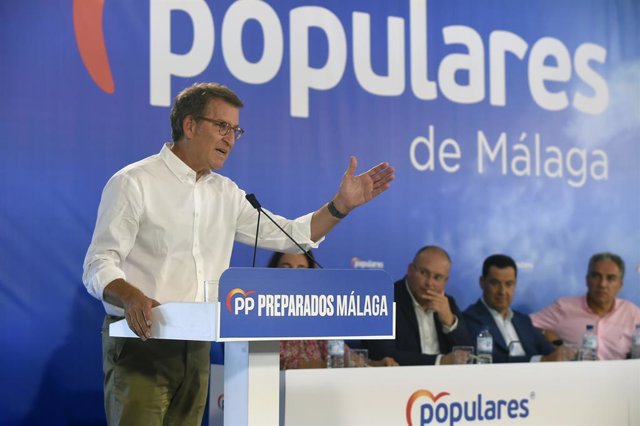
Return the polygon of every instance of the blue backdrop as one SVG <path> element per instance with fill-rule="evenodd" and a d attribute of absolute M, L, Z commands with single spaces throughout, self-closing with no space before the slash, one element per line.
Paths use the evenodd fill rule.
<path fill-rule="evenodd" d="M 559 295 L 582 294 L 588 256 L 605 249 L 622 255 L 629 266 L 621 296 L 640 304 L 640 3 L 630 0 L 542 0 L 534 2 L 454 0 L 350 1 L 217 1 L 35 0 L 0 3 L 0 92 L 3 98 L 0 117 L 0 306 L 2 313 L 0 364 L 0 424 L 86 424 L 103 422 L 100 334 L 103 307 L 87 294 L 81 282 L 82 262 L 91 237 L 102 187 L 113 173 L 129 163 L 158 152 L 170 138 L 169 103 L 177 92 L 196 81 L 219 81 L 231 86 L 245 102 L 240 124 L 247 130 L 222 171 L 276 213 L 294 217 L 315 209 L 334 195 L 350 154 L 358 157 L 361 172 L 381 161 L 388 161 L 398 169 L 392 189 L 342 222 L 316 253 L 324 267 L 383 267 L 394 278 L 402 277 L 415 251 L 424 244 L 441 244 L 454 259 L 448 289 L 464 308 L 479 297 L 477 279 L 483 258 L 498 251 L 514 256 L 521 268 L 515 305 L 528 312 L 545 306 Z M 252 249 L 237 246 L 231 264 L 249 267 Z M 269 253 L 260 253 L 259 263 L 265 265 Z"/>

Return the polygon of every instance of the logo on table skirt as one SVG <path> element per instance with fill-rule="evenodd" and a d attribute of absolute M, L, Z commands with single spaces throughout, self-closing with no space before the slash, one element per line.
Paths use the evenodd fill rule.
<path fill-rule="evenodd" d="M 227 310 L 237 316 L 239 312 L 244 311 L 244 315 L 248 315 L 248 312 L 254 309 L 255 305 L 255 300 L 251 297 L 247 297 L 256 292 L 253 290 L 245 291 L 239 288 L 236 288 L 230 291 L 229 291 L 226 297 L 226 304 Z M 233 309 L 232 306 L 232 300 L 233 302 Z"/>
<path fill-rule="evenodd" d="M 222 411 L 224 411 L 224 393 L 223 393 L 219 395 L 217 399 L 217 407 Z"/>
<path fill-rule="evenodd" d="M 406 421 L 408 426 L 438 424 L 453 426 L 461 422 L 483 422 L 495 420 L 503 423 L 506 419 L 511 423 L 521 418 L 527 418 L 530 413 L 529 406 L 530 398 L 516 399 L 487 399 L 484 395 L 479 393 L 475 399 L 462 401 L 452 398 L 450 393 L 445 391 L 435 394 L 428 390 L 421 389 L 416 391 L 409 397 L 406 407 Z M 530 397 L 533 398 L 533 392 Z"/>

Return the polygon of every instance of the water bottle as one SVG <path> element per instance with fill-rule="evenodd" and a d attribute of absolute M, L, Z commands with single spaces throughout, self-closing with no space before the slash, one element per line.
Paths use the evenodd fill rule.
<path fill-rule="evenodd" d="M 582 342 L 580 359 L 584 361 L 590 361 L 597 360 L 597 345 L 598 347 L 597 335 L 595 334 L 594 327 L 591 323 L 586 326 L 586 331 L 583 337 Z"/>
<path fill-rule="evenodd" d="M 492 363 L 493 340 L 492 336 L 487 327 L 481 329 L 476 341 L 477 351 L 477 364 L 487 364 Z"/>
<path fill-rule="evenodd" d="M 632 336 L 632 341 L 631 358 L 634 359 L 640 359 L 640 324 L 636 324 L 635 328 L 635 332 Z"/>
<path fill-rule="evenodd" d="M 328 349 L 327 368 L 344 368 L 344 340 L 328 340 Z"/>

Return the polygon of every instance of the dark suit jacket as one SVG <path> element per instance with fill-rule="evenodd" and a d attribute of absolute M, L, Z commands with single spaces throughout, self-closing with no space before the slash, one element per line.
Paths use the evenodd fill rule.
<path fill-rule="evenodd" d="M 480 332 L 483 326 L 487 326 L 493 338 L 494 343 L 493 348 L 493 363 L 521 362 L 528 362 L 533 355 L 546 355 L 554 351 L 555 347 L 545 338 L 539 330 L 534 327 L 528 315 L 513 310 L 513 314 L 512 323 L 517 333 L 526 355 L 517 357 L 510 357 L 508 346 L 490 312 L 480 299 L 476 303 L 470 306 L 465 310 L 464 314 L 468 329 L 472 336 L 477 336 Z"/>
<path fill-rule="evenodd" d="M 407 289 L 404 278 L 394 283 L 394 299 L 396 303 L 396 340 L 371 340 L 366 342 L 366 346 L 369 351 L 369 357 L 376 360 L 385 357 L 392 357 L 401 365 L 434 365 L 438 355 L 422 354 L 421 345 L 417 319 L 410 295 Z M 443 332 L 442 325 L 436 314 L 434 317 L 441 355 L 451 352 L 452 346 L 461 345 L 473 345 L 473 340 L 468 333 L 465 324 L 463 314 L 457 306 L 455 301 L 451 296 L 447 295 L 452 312 L 458 319 L 458 324 L 455 330 L 447 334 Z"/>

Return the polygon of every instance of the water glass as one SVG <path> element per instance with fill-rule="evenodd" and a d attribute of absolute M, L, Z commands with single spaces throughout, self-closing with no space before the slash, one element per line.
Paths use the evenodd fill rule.
<path fill-rule="evenodd" d="M 346 355 L 344 354 L 328 354 L 327 364 L 327 368 L 343 368 L 345 365 L 345 359 Z"/>
<path fill-rule="evenodd" d="M 366 367 L 368 358 L 368 349 L 351 349 L 347 351 L 347 367 Z"/>
<path fill-rule="evenodd" d="M 455 346 L 452 348 L 453 358 L 453 364 L 472 364 L 474 356 L 474 346 Z"/>
<path fill-rule="evenodd" d="M 218 303 L 218 288 L 219 280 L 204 280 L 204 287 L 205 303 Z"/>
<path fill-rule="evenodd" d="M 576 361 L 578 358 L 579 349 L 578 349 L 577 345 L 564 342 L 559 348 L 561 356 L 561 361 Z"/>

